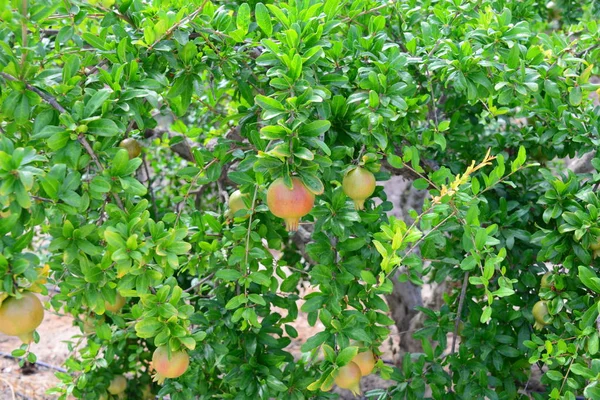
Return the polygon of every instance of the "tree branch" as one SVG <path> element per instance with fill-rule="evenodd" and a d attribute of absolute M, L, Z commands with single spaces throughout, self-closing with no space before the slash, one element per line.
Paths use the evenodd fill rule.
<path fill-rule="evenodd" d="M 27 90 L 31 91 L 37 94 L 45 101 L 57 110 L 62 113 L 67 113 L 66 109 L 59 104 L 57 100 L 53 96 L 49 95 L 37 88 L 28 83 L 24 83 Z M 3 72 L 0 72 L 1 76 L 10 81 L 19 82 L 20 80 L 13 76 Z"/>
<path fill-rule="evenodd" d="M 192 20 L 200 13 L 201 13 L 208 0 L 204 0 L 202 4 L 193 12 L 186 17 L 182 18 L 179 22 L 176 23 L 170 28 L 153 43 L 149 46 L 148 51 L 150 51 L 161 41 L 168 37 L 176 30 L 182 25 Z"/>

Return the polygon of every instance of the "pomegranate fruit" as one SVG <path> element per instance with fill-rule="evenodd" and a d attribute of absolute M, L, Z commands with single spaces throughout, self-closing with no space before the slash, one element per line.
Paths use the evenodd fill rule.
<path fill-rule="evenodd" d="M 344 177 L 342 183 L 342 188 L 345 194 L 353 200 L 355 205 L 355 210 L 364 210 L 364 201 L 373 194 L 376 186 L 376 181 L 373 173 L 361 167 L 356 167 L 348 172 Z"/>
<path fill-rule="evenodd" d="M 108 392 L 113 395 L 117 395 L 124 392 L 126 388 L 127 385 L 127 381 L 125 377 L 121 375 L 117 375 L 112 379 L 108 388 Z"/>
<path fill-rule="evenodd" d="M 552 285 L 548 280 L 551 275 L 551 273 L 549 272 L 543 275 L 541 279 L 540 288 L 547 288 L 547 289 L 551 288 Z"/>
<path fill-rule="evenodd" d="M 549 314 L 547 302 L 542 300 L 535 303 L 532 309 L 532 313 L 535 320 L 534 328 L 539 330 L 543 328 L 544 326 L 548 325 L 547 318 Z"/>
<path fill-rule="evenodd" d="M 107 301 L 105 301 L 105 308 L 106 310 L 114 313 L 118 313 L 126 303 L 126 299 L 124 297 L 117 293 L 115 300 L 115 303 L 111 303 Z"/>
<path fill-rule="evenodd" d="M 272 214 L 285 220 L 287 231 L 297 231 L 300 218 L 308 214 L 313 207 L 315 198 L 313 193 L 309 191 L 299 178 L 292 176 L 292 190 L 285 185 L 283 178 L 276 179 L 270 186 L 267 192 L 267 204 Z"/>
<path fill-rule="evenodd" d="M 127 150 L 130 159 L 136 158 L 137 157 L 141 154 L 141 150 L 142 150 L 141 146 L 138 141 L 132 138 L 126 138 L 120 142 L 119 147 L 120 147 Z"/>
<path fill-rule="evenodd" d="M 248 196 L 237 190 L 230 195 L 229 200 L 229 218 L 233 218 L 236 212 L 247 209 L 244 202 L 244 198 Z"/>
<path fill-rule="evenodd" d="M 355 395 L 360 394 L 360 388 L 359 384 L 362 376 L 360 367 L 356 363 L 351 361 L 350 363 L 340 368 L 337 373 L 335 379 L 335 383 L 338 387 L 349 390 Z"/>
<path fill-rule="evenodd" d="M 373 352 L 370 350 L 364 352 L 358 353 L 352 360 L 360 369 L 362 376 L 366 376 L 372 373 L 375 366 L 376 362 Z"/>
<path fill-rule="evenodd" d="M 20 298 L 10 297 L 4 300 L 0 307 L 0 332 L 12 336 L 17 336 L 25 343 L 30 343 L 33 339 L 33 333 L 43 320 L 44 316 L 44 309 L 42 304 L 36 295 L 30 292 L 24 292 Z"/>
<path fill-rule="evenodd" d="M 597 242 L 590 245 L 590 249 L 594 251 L 596 251 L 600 250 L 600 238 L 597 238 Z"/>
<path fill-rule="evenodd" d="M 164 382 L 165 378 L 176 378 L 184 374 L 189 365 L 189 355 L 184 351 L 171 351 L 170 356 L 166 346 L 159 346 L 154 352 L 152 358 L 152 365 L 156 372 L 154 376 L 154 380 L 161 384 Z"/>

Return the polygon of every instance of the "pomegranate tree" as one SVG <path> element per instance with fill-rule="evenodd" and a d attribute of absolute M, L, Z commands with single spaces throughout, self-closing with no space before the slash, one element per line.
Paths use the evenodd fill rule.
<path fill-rule="evenodd" d="M 350 390 L 353 394 L 357 395 L 360 394 L 360 380 L 362 376 L 360 367 L 356 363 L 352 361 L 346 365 L 342 367 L 338 370 L 334 380 L 336 385 L 341 388 Z"/>
<path fill-rule="evenodd" d="M 12 336 L 17 336 L 25 343 L 30 343 L 33 339 L 33 332 L 41 323 L 44 317 L 44 309 L 41 302 L 37 296 L 30 292 L 24 292 L 18 297 L 10 297 L 4 300 L 0 306 L 0 332 Z"/>
<path fill-rule="evenodd" d="M 313 208 L 315 198 L 313 193 L 309 191 L 299 178 L 292 176 L 292 187 L 288 188 L 285 184 L 283 178 L 276 179 L 270 186 L 267 192 L 267 204 L 271 212 L 276 216 L 285 220 L 287 231 L 297 231 L 300 218 L 308 214 Z"/>
<path fill-rule="evenodd" d="M 364 201 L 373 194 L 376 186 L 376 181 L 373 173 L 361 167 L 357 167 L 347 172 L 342 181 L 342 186 L 344 193 L 354 201 L 356 210 L 364 210 Z"/>
<path fill-rule="evenodd" d="M 169 351 L 166 346 L 159 346 L 154 352 L 152 358 L 152 366 L 156 372 L 153 379 L 160 384 L 162 384 L 166 378 L 176 378 L 184 374 L 188 368 L 190 360 L 188 354 L 184 351 Z"/>

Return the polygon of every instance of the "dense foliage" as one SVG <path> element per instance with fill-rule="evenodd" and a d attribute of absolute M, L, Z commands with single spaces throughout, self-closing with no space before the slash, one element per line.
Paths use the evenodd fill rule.
<path fill-rule="evenodd" d="M 73 314 L 83 333 L 70 344 L 80 348 L 67 363 L 56 393 L 89 399 L 117 397 L 125 374 L 127 399 L 170 394 L 172 399 L 328 398 L 336 375 L 360 352 L 377 351 L 392 326 L 384 296 L 392 291 L 392 280 L 451 282 L 441 310 L 421 309 L 427 320 L 414 336 L 422 341 L 422 352 L 406 355 L 397 369 L 378 361 L 374 371 L 395 384 L 366 394 L 379 399 L 423 398 L 428 388 L 433 399 L 524 398 L 533 365 L 543 371 L 544 392 L 534 398 L 600 398 L 597 319 L 600 284 L 598 259 L 600 158 L 592 159 L 593 172 L 576 174 L 565 169 L 562 159 L 589 153 L 600 145 L 600 114 L 590 94 L 600 87 L 589 80 L 598 73 L 600 54 L 599 4 L 595 2 L 516 0 L 297 1 L 251 2 L 104 0 L 7 0 L 0 2 L 0 268 L 2 297 L 21 297 L 22 291 L 49 293 L 48 309 Z M 309 243 L 301 243 L 267 207 L 267 188 L 280 177 L 284 187 L 300 184 L 316 196 L 314 206 L 298 228 L 312 233 Z M 420 213 L 412 213 L 412 223 L 385 216 L 392 207 L 381 185 L 393 174 L 402 174 L 430 193 Z M 149 363 L 156 348 L 190 360 L 186 373 L 159 386 L 151 383 Z M 358 166 L 373 173 L 379 185 L 360 211 L 347 196 L 341 182 Z M 303 356 L 297 360 L 285 349 L 298 334 L 291 324 L 299 318 L 302 310 L 311 325 L 321 322 L 325 329 L 302 345 Z M 300 282 L 313 286 L 298 310 Z M 36 361 L 26 343 L 13 355 Z M 533 306 L 542 299 L 548 312 L 532 315 Z M 232 211 L 226 209 L 229 194 L 239 189 Z"/>

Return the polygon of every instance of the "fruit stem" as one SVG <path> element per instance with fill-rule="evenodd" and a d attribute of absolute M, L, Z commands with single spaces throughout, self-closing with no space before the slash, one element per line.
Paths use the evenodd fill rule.
<path fill-rule="evenodd" d="M 300 219 L 299 218 L 295 218 L 291 217 L 293 218 L 285 218 L 284 220 L 286 224 L 286 227 L 287 231 L 292 232 L 297 231 L 298 229 Z"/>
<path fill-rule="evenodd" d="M 366 207 L 364 207 L 365 199 L 356 199 L 358 200 L 354 200 L 355 208 L 357 210 L 362 210 Z"/>

